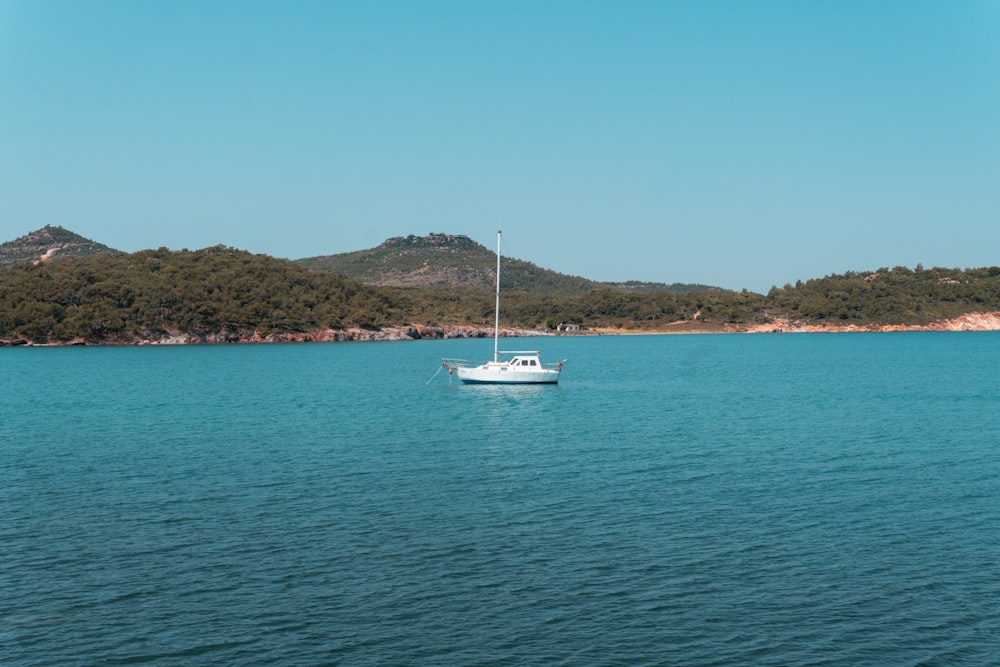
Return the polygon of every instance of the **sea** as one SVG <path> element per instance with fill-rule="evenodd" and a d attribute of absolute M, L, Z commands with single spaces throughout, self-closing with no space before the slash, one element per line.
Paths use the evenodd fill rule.
<path fill-rule="evenodd" d="M 204 346 L 0 348 L 0 665 L 85 665 L 760 665 L 1000 665 L 1000 333 L 891 333 L 538 337 L 503 341 L 501 347 L 541 350 L 544 361 L 566 360 L 559 385 L 509 387 L 461 384 L 440 368 L 441 357 L 489 358 L 493 340 Z"/>

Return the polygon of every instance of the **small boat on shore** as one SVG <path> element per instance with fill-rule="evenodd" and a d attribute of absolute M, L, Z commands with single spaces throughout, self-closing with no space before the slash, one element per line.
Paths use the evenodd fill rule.
<path fill-rule="evenodd" d="M 501 233 L 498 229 L 494 347 L 493 360 L 480 364 L 459 359 L 442 359 L 442 366 L 448 369 L 449 374 L 456 374 L 461 381 L 468 384 L 557 384 L 562 368 L 563 362 L 542 364 L 539 351 L 499 351 L 499 326 Z M 501 360 L 502 355 L 507 358 Z"/>

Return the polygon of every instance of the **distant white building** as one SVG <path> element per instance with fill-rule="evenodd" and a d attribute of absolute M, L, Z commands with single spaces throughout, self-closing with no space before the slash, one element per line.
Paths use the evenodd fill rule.
<path fill-rule="evenodd" d="M 558 331 L 565 332 L 580 332 L 580 324 L 560 324 L 557 329 Z"/>

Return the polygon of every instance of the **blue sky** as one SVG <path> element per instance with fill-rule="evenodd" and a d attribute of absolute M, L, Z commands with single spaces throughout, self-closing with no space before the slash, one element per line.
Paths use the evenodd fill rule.
<path fill-rule="evenodd" d="M 52 223 L 128 252 L 160 246 L 195 249 L 220 243 L 280 257 L 296 258 L 369 248 L 392 236 L 438 232 L 465 234 L 493 248 L 496 227 L 503 226 L 505 253 L 559 271 L 596 279 L 702 283 L 756 291 L 828 274 L 898 265 L 965 267 L 1000 265 L 1000 1 L 671 1 L 337 2 L 0 0 L 0 241 Z"/>

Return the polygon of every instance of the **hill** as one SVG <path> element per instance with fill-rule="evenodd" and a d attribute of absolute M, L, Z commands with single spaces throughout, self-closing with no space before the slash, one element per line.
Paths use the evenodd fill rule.
<path fill-rule="evenodd" d="M 332 271 L 309 268 L 310 260 L 291 261 L 220 246 L 194 251 L 147 250 L 127 255 L 58 227 L 47 227 L 0 247 L 6 268 L 0 271 L 0 344 L 82 342 L 99 344 L 156 341 L 338 340 L 379 337 L 393 331 L 404 337 L 483 334 L 492 330 L 495 253 L 466 237 L 438 234 L 390 239 L 376 249 L 326 258 Z M 593 330 L 718 331 L 897 330 L 908 328 L 1000 328 L 1000 267 L 965 269 L 897 267 L 833 275 L 772 289 L 767 295 L 716 289 L 666 291 L 647 283 L 604 284 L 541 269 L 529 263 L 512 259 L 505 260 L 501 324 L 525 330 L 552 329 L 566 323 Z M 373 280 L 395 275 L 395 284 L 368 285 L 342 274 L 368 271 Z"/>
<path fill-rule="evenodd" d="M 769 310 L 781 317 L 801 321 L 844 325 L 891 324 L 926 324 L 974 312 L 986 312 L 1000 310 L 1000 266 L 966 269 L 935 267 L 926 269 L 919 264 L 915 270 L 900 266 L 890 269 L 885 267 L 872 271 L 855 271 L 833 275 L 772 289 L 766 298 Z"/>
<path fill-rule="evenodd" d="M 105 245 L 98 243 L 58 226 L 47 226 L 11 241 L 0 244 L 0 270 L 24 262 L 42 262 L 54 257 L 87 256 L 120 252 Z"/>
<path fill-rule="evenodd" d="M 432 233 L 424 237 L 412 235 L 390 238 L 375 248 L 345 253 L 314 257 L 297 260 L 302 266 L 346 276 L 368 285 L 388 287 L 411 287 L 428 288 L 445 287 L 490 290 L 495 289 L 496 252 L 463 235 Z M 633 291 L 662 291 L 685 293 L 720 289 L 702 285 L 627 282 L 623 283 L 604 283 L 552 271 L 518 259 L 501 257 L 502 288 L 503 292 L 520 291 L 544 294 L 583 294 L 593 289 L 612 288 Z"/>
<path fill-rule="evenodd" d="M 488 290 L 447 287 L 414 288 L 369 286 L 328 272 L 311 270 L 291 261 L 218 246 L 196 251 L 149 250 L 131 254 L 113 252 L 80 257 L 54 257 L 41 263 L 21 262 L 0 272 L 0 344 L 85 342 L 94 344 L 175 341 L 343 340 L 383 336 L 394 330 L 402 337 L 489 334 L 493 317 L 493 297 Z M 910 326 L 930 328 L 1000 328 L 1000 267 L 957 269 L 896 268 L 826 277 L 771 290 L 767 296 L 750 292 L 708 291 L 686 294 L 634 291 L 603 287 L 578 294 L 546 294 L 521 290 L 508 293 L 501 302 L 501 325 L 530 331 L 573 323 L 590 330 L 709 331 L 883 330 Z M 990 315 L 983 318 L 969 318 L 974 313 Z"/>
<path fill-rule="evenodd" d="M 432 233 L 424 237 L 414 235 L 390 238 L 375 248 L 346 253 L 301 259 L 298 263 L 310 269 L 327 271 L 352 278 L 366 284 L 391 287 L 448 287 L 493 290 L 495 286 L 496 253 L 464 235 Z M 571 276 L 540 268 L 531 263 L 504 256 L 501 260 L 502 290 L 575 294 L 599 287 L 599 283 L 581 277 Z"/>
<path fill-rule="evenodd" d="M 325 271 L 350 278 L 366 285 L 388 287 L 449 288 L 491 291 L 495 288 L 496 252 L 463 235 L 433 234 L 423 237 L 412 235 L 388 239 L 377 247 L 365 250 L 300 259 L 294 262 L 308 269 Z M 666 291 L 678 294 L 722 290 L 711 286 L 675 283 L 669 284 L 632 281 L 615 283 L 604 283 L 545 269 L 526 261 L 504 257 L 502 261 L 502 289 L 506 292 L 521 291 L 545 294 L 583 294 L 593 289 L 611 288 L 634 292 Z M 47 226 L 0 246 L 0 270 L 25 262 L 41 262 L 57 257 L 80 257 L 121 252 L 58 226 Z"/>
<path fill-rule="evenodd" d="M 442 287 L 414 288 L 371 286 L 325 271 L 311 270 L 294 262 L 221 246 L 195 251 L 148 250 L 130 254 L 110 253 L 80 257 L 57 257 L 41 263 L 22 262 L 0 272 L 0 343 L 129 343 L 171 340 L 195 341 L 336 340 L 348 330 L 383 331 L 394 328 L 423 335 L 485 335 L 492 330 L 494 296 L 485 289 Z M 573 323 L 589 328 L 606 327 L 647 328 L 678 321 L 718 322 L 759 316 L 763 295 L 729 292 L 686 294 L 659 292 L 629 292 L 607 287 L 576 294 L 544 294 L 519 290 L 504 296 L 500 315 L 503 326 L 531 330 Z"/>
<path fill-rule="evenodd" d="M 37 264 L 22 263 L 0 272 L 0 338 L 22 338 L 32 341 L 64 341 L 76 338 L 96 342 L 126 342 L 138 339 L 158 339 L 178 332 L 203 337 L 231 334 L 237 337 L 350 326 L 377 327 L 387 323 L 392 314 L 384 294 L 348 279 L 306 269 L 286 261 L 221 246 L 195 251 L 149 250 L 131 254 L 120 253 L 58 258 Z"/>

